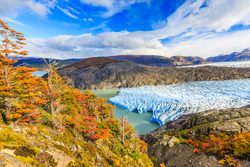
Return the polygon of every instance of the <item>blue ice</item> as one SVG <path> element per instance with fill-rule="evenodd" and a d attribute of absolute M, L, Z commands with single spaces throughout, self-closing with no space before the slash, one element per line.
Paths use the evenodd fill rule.
<path fill-rule="evenodd" d="M 115 105 L 128 111 L 134 111 L 139 113 L 148 112 L 152 112 L 152 121 L 156 122 L 161 126 L 165 124 L 166 122 L 178 119 L 180 116 L 193 113 L 201 112 L 212 109 L 216 109 L 237 108 L 248 105 L 250 104 L 250 79 L 246 79 L 242 80 L 213 81 L 192 82 L 170 85 L 148 86 L 144 86 L 132 88 L 122 88 L 117 96 L 109 99 L 110 102 Z"/>

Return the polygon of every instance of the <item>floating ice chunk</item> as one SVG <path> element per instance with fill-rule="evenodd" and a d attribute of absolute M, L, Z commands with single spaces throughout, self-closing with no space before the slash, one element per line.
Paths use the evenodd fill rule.
<path fill-rule="evenodd" d="M 244 106 L 250 104 L 250 79 L 243 80 L 212 81 L 193 82 L 170 85 L 148 86 L 144 86 L 133 88 L 122 88 L 119 94 L 109 100 L 112 104 L 129 111 L 135 111 L 139 113 L 151 111 L 152 113 L 152 120 L 162 125 L 169 121 L 176 120 L 182 115 L 200 112 L 212 109 L 217 109 L 236 108 Z"/>

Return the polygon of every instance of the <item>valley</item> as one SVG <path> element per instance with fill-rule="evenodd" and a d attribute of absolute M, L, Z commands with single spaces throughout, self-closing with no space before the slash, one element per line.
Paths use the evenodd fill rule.
<path fill-rule="evenodd" d="M 143 0 L 0 0 L 0 167 L 250 167 L 250 0 Z"/>

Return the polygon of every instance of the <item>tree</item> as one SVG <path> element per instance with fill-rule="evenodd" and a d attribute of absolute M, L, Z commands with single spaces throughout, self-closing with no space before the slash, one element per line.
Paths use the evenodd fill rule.
<path fill-rule="evenodd" d="M 46 82 L 41 78 L 36 77 L 32 75 L 32 72 L 36 71 L 36 69 L 25 67 L 17 67 L 19 68 L 15 68 L 15 75 L 13 79 L 13 83 L 15 83 L 12 88 L 10 92 L 14 95 L 13 96 L 12 100 L 14 100 L 13 110 L 8 114 L 6 115 L 8 120 L 10 120 L 16 123 L 22 122 L 33 123 L 37 122 L 39 121 L 40 113 L 39 108 L 42 108 L 46 103 L 46 98 L 45 94 L 46 86 Z"/>
<path fill-rule="evenodd" d="M 47 64 L 47 68 L 46 69 L 48 73 L 47 82 L 48 87 L 47 88 L 48 103 L 48 107 L 52 115 L 53 115 L 62 111 L 63 110 L 63 106 L 61 100 L 61 96 L 62 98 L 63 91 L 65 87 L 64 81 L 62 79 L 58 74 L 56 69 L 53 63 L 45 63 Z"/>
<path fill-rule="evenodd" d="M 19 55 L 23 55 L 21 56 L 27 55 L 27 51 L 23 50 L 24 45 L 25 45 L 24 41 L 25 39 L 22 33 L 17 32 L 13 29 L 10 28 L 7 23 L 0 19 L 0 38 L 1 42 L 0 47 L 0 85 L 1 95 L 0 93 L 1 99 L 1 107 L 2 105 L 1 111 L 1 115 L 5 116 L 6 114 L 10 114 L 13 104 L 12 105 L 12 100 L 13 94 L 9 91 L 11 90 L 13 85 L 12 84 L 11 80 L 12 80 L 11 76 L 13 76 L 13 65 L 15 61 L 9 58 L 11 56 L 13 57 Z"/>
<path fill-rule="evenodd" d="M 129 125 L 127 120 L 126 117 L 123 116 L 121 120 L 122 122 L 122 142 L 124 146 L 126 138 L 130 135 L 129 134 L 133 132 L 133 130 L 131 126 Z"/>
<path fill-rule="evenodd" d="M 6 124 L 9 120 L 16 123 L 23 122 L 36 122 L 38 117 L 39 113 L 37 109 L 41 105 L 45 103 L 44 97 L 42 92 L 44 89 L 44 83 L 42 79 L 33 76 L 32 73 L 37 70 L 35 69 L 19 66 L 14 68 L 14 64 L 17 60 L 13 59 L 17 56 L 25 56 L 29 53 L 24 49 L 25 43 L 24 44 L 25 39 L 22 33 L 17 32 L 9 27 L 6 23 L 0 20 L 0 42 L 1 40 L 0 49 L 0 107 L 2 118 Z"/>

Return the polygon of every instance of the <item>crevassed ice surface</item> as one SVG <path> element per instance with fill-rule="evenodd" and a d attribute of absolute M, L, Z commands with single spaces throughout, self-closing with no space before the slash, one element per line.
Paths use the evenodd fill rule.
<path fill-rule="evenodd" d="M 172 85 L 158 86 L 144 86 L 133 88 L 124 88 L 120 89 L 120 93 L 116 96 L 108 100 L 113 104 L 129 111 L 136 111 L 140 113 L 150 111 L 152 112 L 152 120 L 162 125 L 169 121 L 178 119 L 182 115 L 200 112 L 213 109 L 237 108 L 250 104 L 250 79 L 243 80 L 214 81 L 191 82 Z"/>

